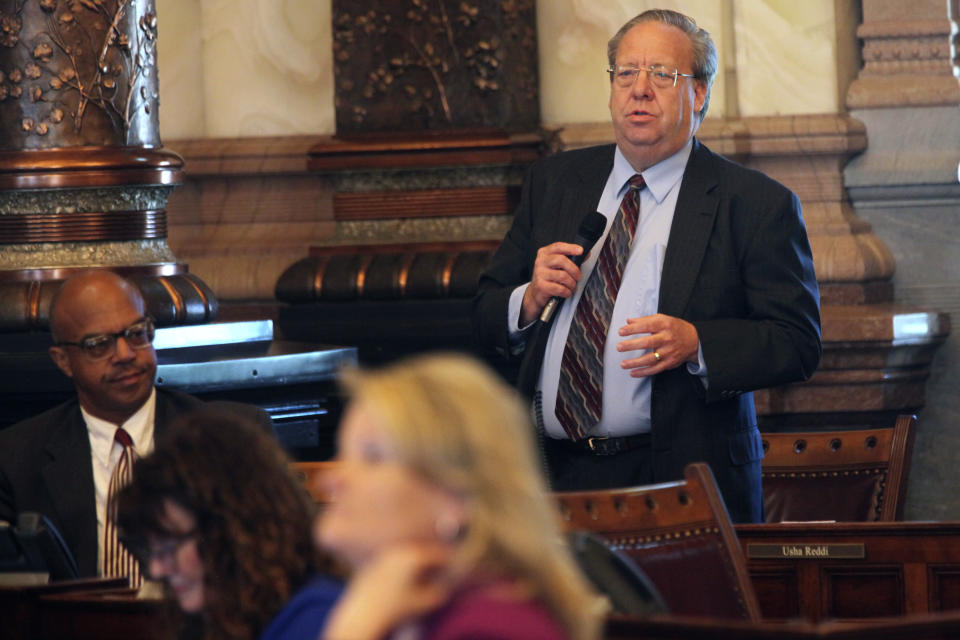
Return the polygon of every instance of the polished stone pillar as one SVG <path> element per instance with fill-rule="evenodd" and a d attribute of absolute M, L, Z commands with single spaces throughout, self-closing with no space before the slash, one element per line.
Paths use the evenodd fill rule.
<path fill-rule="evenodd" d="M 863 66 L 848 91 L 846 103 L 851 115 L 864 124 L 869 142 L 867 149 L 848 164 L 844 173 L 845 185 L 857 215 L 869 223 L 888 246 L 897 264 L 893 280 L 895 302 L 902 307 L 940 310 L 943 316 L 960 312 L 960 242 L 956 236 L 960 198 L 957 172 L 960 159 L 960 86 L 956 78 L 955 53 L 958 3 L 954 0 L 862 0 L 862 23 L 856 32 L 862 43 Z M 960 340 L 953 334 L 932 360 L 930 381 L 926 386 L 926 402 L 919 419 L 907 505 L 907 518 L 954 519 L 960 515 L 960 499 L 948 488 L 960 482 L 960 473 L 954 454 L 960 443 L 956 420 L 960 405 L 956 391 L 960 368 Z"/>
<path fill-rule="evenodd" d="M 46 326 L 49 297 L 63 278 L 80 269 L 99 266 L 114 269 L 134 279 L 145 293 L 149 311 L 161 325 L 211 320 L 218 305 L 206 284 L 189 274 L 166 245 L 166 202 L 171 191 L 180 183 L 183 160 L 175 153 L 163 148 L 159 137 L 156 45 L 158 32 L 153 0 L 20 0 L 0 2 L 0 331 L 16 331 Z"/>

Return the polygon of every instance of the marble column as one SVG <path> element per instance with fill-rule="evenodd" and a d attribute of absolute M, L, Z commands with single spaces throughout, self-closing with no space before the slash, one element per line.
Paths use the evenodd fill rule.
<path fill-rule="evenodd" d="M 957 2 L 938 0 L 862 0 L 863 20 L 856 33 L 862 42 L 863 66 L 845 97 L 851 116 L 864 123 L 870 145 L 847 165 L 843 178 L 855 211 L 885 240 L 895 260 L 894 300 L 899 304 L 954 313 L 960 309 L 960 255 L 956 233 L 960 196 L 957 174 L 960 157 L 960 85 L 957 81 L 955 59 Z M 906 511 L 907 518 L 954 519 L 960 514 L 960 497 L 942 488 L 956 485 L 960 480 L 954 453 L 960 445 L 956 422 L 960 404 L 955 391 L 960 373 L 960 341 L 952 335 L 933 360 L 926 404 L 920 414 Z"/>
<path fill-rule="evenodd" d="M 215 316 L 217 304 L 211 290 L 174 257 L 166 242 L 166 202 L 171 191 L 180 183 L 183 159 L 163 147 L 159 136 L 156 49 L 158 31 L 153 0 L 106 0 L 67 2 L 60 0 L 20 0 L 0 4 L 0 332 L 19 331 L 46 326 L 49 299 L 61 279 L 89 266 L 112 268 L 134 279 L 144 292 L 150 313 L 162 324 L 205 321 Z"/>

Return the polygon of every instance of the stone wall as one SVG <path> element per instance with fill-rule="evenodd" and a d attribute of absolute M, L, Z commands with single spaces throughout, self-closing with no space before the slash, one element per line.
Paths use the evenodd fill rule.
<path fill-rule="evenodd" d="M 866 125 L 868 148 L 845 168 L 845 183 L 857 215 L 869 222 L 890 248 L 896 264 L 894 286 L 895 302 L 954 313 L 960 310 L 960 239 L 956 230 L 960 221 L 960 186 L 957 179 L 960 145 L 960 85 L 954 75 L 955 60 L 951 57 L 951 38 L 956 28 L 955 2 L 917 0 L 907 3 L 891 0 L 863 0 L 863 22 L 857 33 L 863 40 L 864 65 L 846 98 L 851 115 Z M 925 407 L 920 414 L 906 514 L 908 519 L 957 519 L 960 515 L 960 498 L 952 488 L 960 485 L 960 470 L 955 461 L 960 444 L 960 396 L 955 392 L 960 378 L 960 338 L 954 333 L 933 360 Z"/>

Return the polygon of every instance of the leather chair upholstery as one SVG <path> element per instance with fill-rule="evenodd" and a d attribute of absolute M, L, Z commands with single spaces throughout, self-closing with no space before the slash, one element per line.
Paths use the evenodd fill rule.
<path fill-rule="evenodd" d="M 902 519 L 916 420 L 914 415 L 900 415 L 892 428 L 822 432 L 764 433 L 763 483 L 765 518 L 767 522 L 797 521 L 889 521 Z"/>
<path fill-rule="evenodd" d="M 701 462 L 686 466 L 684 481 L 629 488 L 593 491 L 555 493 L 569 531 L 586 530 L 602 536 L 613 548 L 622 552 L 639 566 L 660 593 L 671 614 L 707 616 L 732 619 L 760 620 L 760 611 L 741 549 L 709 467 Z"/>

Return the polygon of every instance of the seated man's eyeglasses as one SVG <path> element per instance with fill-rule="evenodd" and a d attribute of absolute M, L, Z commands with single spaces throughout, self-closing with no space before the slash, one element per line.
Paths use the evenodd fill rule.
<path fill-rule="evenodd" d="M 611 77 L 611 81 L 616 83 L 620 87 L 629 87 L 633 85 L 641 71 L 647 72 L 651 83 L 656 87 L 661 89 L 675 87 L 679 77 L 690 78 L 696 78 L 694 74 L 681 73 L 676 69 L 668 69 L 661 65 L 652 65 L 648 67 L 638 67 L 631 65 L 610 65 L 607 70 Z"/>
<path fill-rule="evenodd" d="M 130 326 L 116 333 L 104 333 L 88 335 L 75 342 L 64 341 L 56 342 L 54 346 L 73 346 L 81 349 L 87 358 L 93 361 L 104 359 L 113 355 L 116 350 L 117 339 L 122 337 L 131 349 L 142 349 L 152 345 L 155 333 L 155 327 L 151 318 L 143 317 Z"/>

